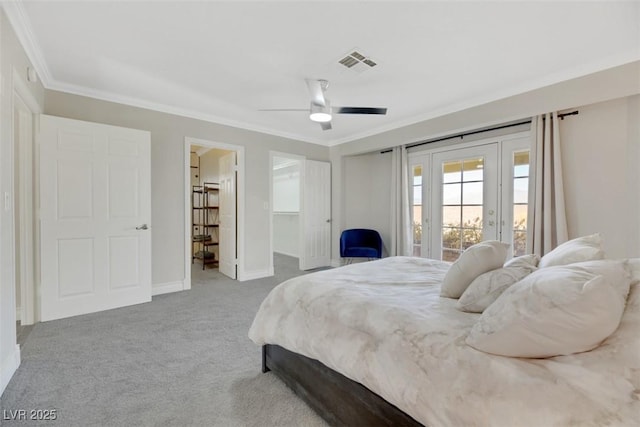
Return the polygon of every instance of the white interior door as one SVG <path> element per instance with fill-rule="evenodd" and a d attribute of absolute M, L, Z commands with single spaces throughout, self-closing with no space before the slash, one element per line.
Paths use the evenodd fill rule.
<path fill-rule="evenodd" d="M 223 156 L 219 160 L 219 179 L 220 183 L 219 202 L 219 271 L 232 279 L 236 279 L 237 275 L 237 268 L 236 241 L 237 235 L 236 230 L 237 214 L 236 210 L 237 206 L 236 197 L 236 151 Z"/>
<path fill-rule="evenodd" d="M 301 236 L 302 240 L 298 267 L 302 270 L 306 270 L 330 265 L 331 211 L 330 201 L 331 197 L 331 186 L 330 163 L 310 160 L 305 160 L 303 166 L 302 182 L 303 188 L 303 198 L 301 207 L 302 225 Z"/>
<path fill-rule="evenodd" d="M 431 257 L 448 261 L 455 261 L 463 250 L 480 241 L 498 239 L 498 181 L 499 171 L 497 143 L 458 149 L 433 154 L 432 178 L 433 188 L 432 192 Z"/>
<path fill-rule="evenodd" d="M 41 261 L 41 320 L 45 321 L 151 301 L 150 168 L 150 132 L 41 115 L 39 136 L 40 157 Z"/>

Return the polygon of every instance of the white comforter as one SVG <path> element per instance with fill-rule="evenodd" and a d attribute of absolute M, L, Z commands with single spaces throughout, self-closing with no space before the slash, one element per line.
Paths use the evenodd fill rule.
<path fill-rule="evenodd" d="M 587 353 L 544 359 L 518 359 L 485 354 L 466 345 L 464 339 L 479 315 L 460 312 L 454 307 L 456 300 L 439 297 L 440 284 L 450 264 L 421 258 L 394 257 L 310 274 L 289 280 L 274 288 L 263 303 L 249 332 L 249 337 L 257 344 L 277 344 L 287 349 L 320 361 L 329 367 L 364 385 L 424 424 L 430 426 L 595 426 L 640 425 L 640 286 L 632 286 L 625 314 L 618 331 L 599 347 Z"/>

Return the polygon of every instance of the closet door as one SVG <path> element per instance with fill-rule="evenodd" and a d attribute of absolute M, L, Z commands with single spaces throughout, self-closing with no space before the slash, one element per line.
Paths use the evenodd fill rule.
<path fill-rule="evenodd" d="M 304 160 L 301 184 L 303 188 L 302 199 L 301 223 L 303 224 L 301 231 L 301 243 L 299 267 L 302 271 L 330 265 L 331 235 L 331 174 L 330 163 L 318 161 Z"/>
<path fill-rule="evenodd" d="M 41 115 L 38 139 L 40 147 L 41 267 L 41 320 L 46 321 L 151 301 L 151 223 L 150 132 L 50 116 Z"/>
<path fill-rule="evenodd" d="M 431 208 L 431 258 L 447 261 L 455 261 L 463 250 L 480 241 L 498 239 L 498 181 L 499 171 L 497 142 L 484 145 L 441 152 L 433 154 Z"/>

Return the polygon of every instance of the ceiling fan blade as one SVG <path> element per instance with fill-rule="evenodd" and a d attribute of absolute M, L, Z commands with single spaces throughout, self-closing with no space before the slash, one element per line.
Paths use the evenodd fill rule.
<path fill-rule="evenodd" d="M 319 80 L 305 79 L 311 96 L 311 103 L 325 107 L 326 103 L 323 90 L 321 81 Z"/>
<path fill-rule="evenodd" d="M 330 121 L 328 122 L 320 122 L 321 127 L 323 131 L 330 130 L 332 129 L 332 126 Z"/>
<path fill-rule="evenodd" d="M 309 108 L 305 108 L 307 109 L 258 109 L 258 111 L 303 111 L 308 112 L 309 110 Z"/>
<path fill-rule="evenodd" d="M 369 114 L 382 115 L 386 115 L 387 108 L 362 107 L 333 107 L 333 112 L 339 114 Z"/>

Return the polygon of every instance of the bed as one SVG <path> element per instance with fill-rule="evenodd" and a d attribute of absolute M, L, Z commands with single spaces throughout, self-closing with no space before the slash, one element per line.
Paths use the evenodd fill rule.
<path fill-rule="evenodd" d="M 584 353 L 540 359 L 505 357 L 479 351 L 466 344 L 465 339 L 480 315 L 457 310 L 455 299 L 440 297 L 441 283 L 451 264 L 439 261 L 412 257 L 393 257 L 314 273 L 291 279 L 275 287 L 262 304 L 248 335 L 257 344 L 263 346 L 263 371 L 272 370 L 332 425 L 382 425 L 471 426 L 640 425 L 640 293 L 638 287 L 632 284 L 620 325 L 608 339 L 595 349 Z"/>

